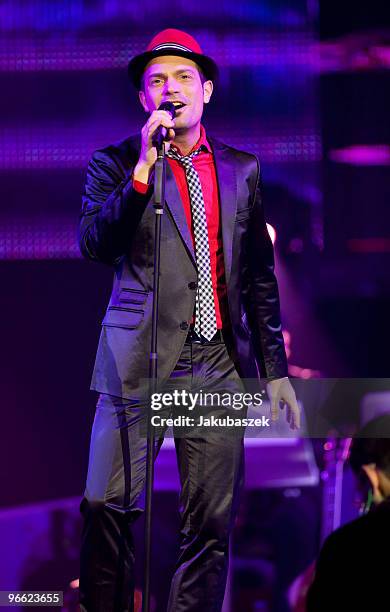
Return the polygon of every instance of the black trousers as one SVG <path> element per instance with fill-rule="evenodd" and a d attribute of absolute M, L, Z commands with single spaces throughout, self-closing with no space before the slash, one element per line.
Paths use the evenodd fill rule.
<path fill-rule="evenodd" d="M 134 550 L 130 526 L 144 509 L 144 492 L 147 441 L 144 432 L 146 414 L 138 402 L 106 395 L 99 395 L 92 432 L 87 482 L 80 508 L 84 518 L 81 552 L 80 583 L 80 604 L 82 612 L 133 612 Z M 244 469 L 243 432 L 228 433 L 222 428 L 217 427 L 206 429 L 199 427 L 195 434 L 174 431 L 178 467 L 181 485 L 180 500 L 180 548 L 174 575 L 172 580 L 168 605 L 169 612 L 216 612 L 222 609 L 228 565 L 229 536 L 236 516 Z M 188 340 L 167 384 L 169 388 L 183 388 L 189 391 L 243 392 L 243 385 L 223 342 L 201 345 Z M 198 414 L 221 416 L 237 412 L 225 407 L 200 407 Z M 155 451 L 156 457 L 163 441 L 164 426 L 157 430 Z M 157 414 L 175 416 L 176 407 L 168 407 Z"/>

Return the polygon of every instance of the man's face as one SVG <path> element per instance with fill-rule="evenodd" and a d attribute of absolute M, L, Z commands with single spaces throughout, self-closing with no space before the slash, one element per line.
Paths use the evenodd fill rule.
<path fill-rule="evenodd" d="M 163 101 L 181 102 L 184 106 L 176 109 L 175 126 L 175 132 L 184 131 L 199 125 L 203 112 L 203 105 L 209 102 L 213 89 L 213 85 L 211 81 L 202 82 L 197 65 L 191 59 L 175 56 L 163 56 L 152 59 L 146 66 L 143 77 L 144 90 L 139 92 L 139 96 L 142 106 L 147 112 L 151 112 L 159 107 Z"/>

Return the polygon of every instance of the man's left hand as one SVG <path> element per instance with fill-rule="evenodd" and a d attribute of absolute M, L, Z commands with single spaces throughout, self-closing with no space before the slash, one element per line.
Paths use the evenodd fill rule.
<path fill-rule="evenodd" d="M 289 424 L 291 429 L 300 429 L 300 411 L 294 389 L 287 377 L 286 377 L 269 381 L 266 385 L 267 393 L 270 401 L 271 413 L 271 421 L 277 421 L 279 417 L 279 406 L 282 401 L 281 409 L 282 408 L 286 407 L 286 419 Z"/>

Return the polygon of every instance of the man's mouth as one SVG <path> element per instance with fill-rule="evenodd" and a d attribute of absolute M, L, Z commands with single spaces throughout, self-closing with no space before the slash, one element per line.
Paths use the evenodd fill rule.
<path fill-rule="evenodd" d="M 176 113 L 186 106 L 187 105 L 181 102 L 173 102 L 173 105 L 174 103 Z"/>

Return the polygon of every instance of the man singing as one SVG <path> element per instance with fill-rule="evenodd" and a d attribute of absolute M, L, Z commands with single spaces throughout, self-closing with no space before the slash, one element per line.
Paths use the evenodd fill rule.
<path fill-rule="evenodd" d="M 185 32 L 168 28 L 155 36 L 144 53 L 130 60 L 129 75 L 138 92 L 140 102 L 149 116 L 140 134 L 94 153 L 88 168 L 79 231 L 80 249 L 86 258 L 114 267 L 113 290 L 103 322 L 91 387 L 99 393 L 92 433 L 87 481 L 81 508 L 84 519 L 81 556 L 80 591 L 81 610 L 90 612 L 133 611 L 134 556 L 130 525 L 143 512 L 146 455 L 145 422 L 147 414 L 140 406 L 140 385 L 148 376 L 151 336 L 154 239 L 153 170 L 157 155 L 151 139 L 159 125 L 167 129 L 167 174 L 165 211 L 162 220 L 161 259 L 158 332 L 158 379 L 191 391 L 196 379 L 204 391 L 224 384 L 231 392 L 244 390 L 242 379 L 266 378 L 273 420 L 277 420 L 280 401 L 287 405 L 286 415 L 292 428 L 299 428 L 299 409 L 289 380 L 281 328 L 278 290 L 274 272 L 273 249 L 265 223 L 260 194 L 259 163 L 254 155 L 231 148 L 209 136 L 201 122 L 204 105 L 210 102 L 217 73 L 216 63 L 204 54 L 196 40 Z M 169 612 L 220 612 L 227 578 L 229 537 L 237 511 L 243 479 L 243 435 L 227 435 L 221 430 L 176 437 L 175 441 L 181 485 L 180 502 L 180 549 L 167 605 Z M 162 102 L 175 103 L 176 118 L 158 109 Z M 163 430 L 156 437 L 156 456 L 162 442 Z M 209 412 L 221 415 L 220 408 Z M 175 407 L 166 410 L 174 416 Z"/>

